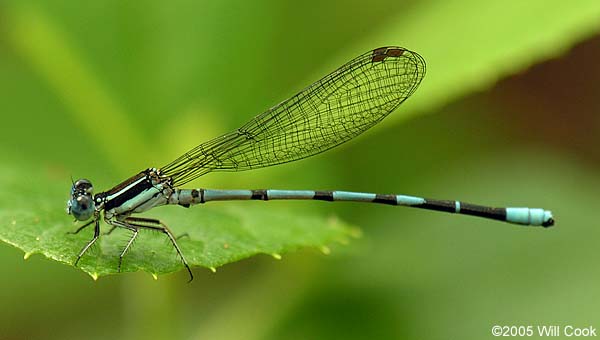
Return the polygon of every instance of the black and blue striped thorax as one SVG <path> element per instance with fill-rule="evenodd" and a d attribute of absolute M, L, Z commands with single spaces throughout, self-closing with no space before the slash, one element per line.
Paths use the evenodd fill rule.
<path fill-rule="evenodd" d="M 106 219 L 115 216 L 127 216 L 133 213 L 139 213 L 150 209 L 153 207 L 166 204 L 173 191 L 170 177 L 161 176 L 160 170 L 153 168 L 149 168 L 133 176 L 107 191 L 95 195 L 94 198 L 96 205 L 99 209 L 104 209 Z"/>

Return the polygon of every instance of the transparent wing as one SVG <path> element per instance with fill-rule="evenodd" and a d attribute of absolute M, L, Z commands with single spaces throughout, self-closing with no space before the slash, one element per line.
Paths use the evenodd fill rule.
<path fill-rule="evenodd" d="M 171 177 L 175 185 L 181 185 L 212 171 L 241 171 L 284 163 L 308 157 L 327 150 L 351 139 L 365 131 L 383 119 L 415 91 L 425 74 L 425 62 L 420 55 L 400 47 L 382 47 L 359 56 L 292 97 L 256 117 L 238 129 L 197 146 L 161 169 L 162 174 Z"/>

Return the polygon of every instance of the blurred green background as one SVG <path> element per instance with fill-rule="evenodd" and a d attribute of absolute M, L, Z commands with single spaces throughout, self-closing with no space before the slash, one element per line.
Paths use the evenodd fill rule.
<path fill-rule="evenodd" d="M 383 123 L 348 144 L 308 160 L 251 172 L 209 175 L 196 181 L 197 186 L 231 188 L 335 189 L 408 194 L 501 206 L 534 206 L 553 210 L 558 224 L 553 229 L 526 228 L 473 218 L 384 206 L 290 202 L 260 209 L 298 209 L 299 213 L 339 217 L 363 228 L 364 236 L 346 246 L 334 247 L 328 257 L 312 249 L 284 255 L 280 262 L 263 255 L 223 267 L 215 274 L 203 268 L 195 269 L 196 280 L 188 286 L 185 271 L 154 280 L 146 273 L 115 275 L 94 281 L 77 269 L 35 255 L 25 263 L 21 250 L 1 244 L 0 339 L 78 339 L 82 338 L 155 339 L 490 339 L 492 325 L 550 325 L 599 326 L 600 270 L 598 265 L 599 165 L 600 1 L 524 1 L 289 1 L 55 1 L 3 1 L 0 6 L 0 150 L 4 169 L 36 168 L 40 175 L 64 183 L 64 196 L 37 188 L 49 200 L 66 201 L 71 176 L 91 178 L 98 189 L 107 188 L 144 167 L 161 165 L 199 143 L 234 128 L 361 53 L 383 45 L 400 45 L 421 53 L 428 63 L 428 72 L 420 89 Z M 65 215 L 65 231 L 73 226 Z"/>

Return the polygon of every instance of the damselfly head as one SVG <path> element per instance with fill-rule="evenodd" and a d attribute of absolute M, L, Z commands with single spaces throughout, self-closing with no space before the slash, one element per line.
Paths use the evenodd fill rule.
<path fill-rule="evenodd" d="M 71 190 L 71 198 L 67 202 L 67 213 L 73 215 L 76 220 L 83 221 L 89 219 L 93 215 L 95 208 L 95 204 L 93 198 L 93 187 L 90 181 L 86 179 L 80 179 L 73 183 Z"/>

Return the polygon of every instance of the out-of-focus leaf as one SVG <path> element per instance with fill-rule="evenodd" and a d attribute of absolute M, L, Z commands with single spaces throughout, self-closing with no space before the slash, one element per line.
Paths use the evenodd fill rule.
<path fill-rule="evenodd" d="M 535 0 L 531 1 L 497 1 L 453 0 L 449 1 L 416 1 L 396 15 L 396 19 L 388 20 L 381 30 L 359 41 L 358 46 L 368 46 L 394 43 L 401 44 L 420 53 L 427 62 L 427 76 L 417 92 L 402 108 L 403 114 L 390 115 L 391 119 L 403 119 L 417 112 L 431 111 L 458 97 L 489 86 L 502 77 L 522 70 L 540 61 L 560 55 L 580 41 L 600 31 L 600 1 L 586 0 L 575 2 Z"/>

